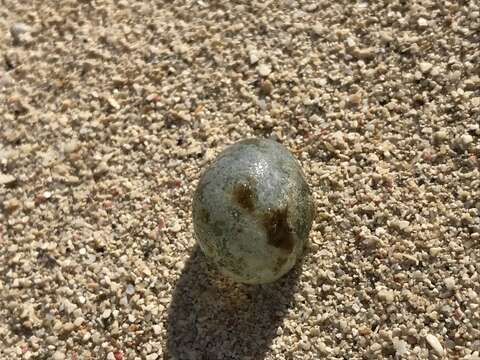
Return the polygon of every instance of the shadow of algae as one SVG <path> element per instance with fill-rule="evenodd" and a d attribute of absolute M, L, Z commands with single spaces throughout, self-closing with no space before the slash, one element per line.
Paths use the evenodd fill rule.
<path fill-rule="evenodd" d="M 208 264 L 199 247 L 195 246 L 176 284 L 170 306 L 166 325 L 167 333 L 167 346 L 165 359 L 191 360 L 256 359 L 262 359 L 268 351 L 282 320 L 291 304 L 302 264 L 297 264 L 290 272 L 275 283 L 263 285 L 247 285 L 234 283 L 223 277 Z"/>

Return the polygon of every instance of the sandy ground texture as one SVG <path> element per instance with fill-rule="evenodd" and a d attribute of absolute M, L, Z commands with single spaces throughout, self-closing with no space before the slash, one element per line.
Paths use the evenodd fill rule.
<path fill-rule="evenodd" d="M 480 348 L 480 46 L 480 10 L 478 1 L 266 1 L 0 0 L 0 359 L 325 359 L 478 359 Z M 196 248 L 191 223 L 191 197 L 202 169 L 227 145 L 251 135 L 273 138 L 287 146 L 301 161 L 316 201 L 317 214 L 304 261 L 277 283 L 261 286 L 236 285 L 221 277 Z"/>

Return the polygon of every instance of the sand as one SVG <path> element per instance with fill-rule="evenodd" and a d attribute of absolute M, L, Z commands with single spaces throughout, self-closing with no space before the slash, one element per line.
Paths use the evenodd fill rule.
<path fill-rule="evenodd" d="M 0 359 L 387 359 L 480 359 L 480 50 L 480 9 L 477 1 L 268 1 L 78 1 L 2 0 L 0 8 Z M 317 214 L 304 257 L 294 270 L 275 284 L 257 286 L 237 285 L 217 273 L 195 246 L 191 217 L 192 194 L 202 170 L 229 144 L 253 136 L 272 138 L 287 146 L 301 162 L 315 198 Z"/>

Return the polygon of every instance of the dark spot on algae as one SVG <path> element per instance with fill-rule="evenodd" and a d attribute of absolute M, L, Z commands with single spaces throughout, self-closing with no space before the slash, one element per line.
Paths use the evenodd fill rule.
<path fill-rule="evenodd" d="M 255 203 L 256 197 L 255 193 L 251 186 L 252 185 L 242 183 L 234 186 L 233 192 L 233 197 L 235 202 L 242 208 L 246 210 L 250 213 L 254 211 L 255 207 Z"/>
<path fill-rule="evenodd" d="M 213 225 L 212 230 L 216 236 L 220 236 L 224 233 L 225 225 L 226 225 L 225 221 L 221 220 L 217 221 L 215 221 Z"/>
<path fill-rule="evenodd" d="M 281 257 L 279 258 L 278 258 L 275 264 L 274 269 L 274 273 L 278 273 L 281 269 L 288 259 L 287 257 Z"/>
<path fill-rule="evenodd" d="M 268 243 L 273 246 L 281 249 L 289 253 L 293 250 L 295 241 L 293 231 L 287 220 L 288 216 L 288 206 L 283 209 L 272 209 L 263 215 L 262 223 L 266 231 Z"/>
<path fill-rule="evenodd" d="M 202 208 L 200 211 L 200 220 L 204 223 L 209 223 L 210 219 L 210 214 L 206 208 Z"/>

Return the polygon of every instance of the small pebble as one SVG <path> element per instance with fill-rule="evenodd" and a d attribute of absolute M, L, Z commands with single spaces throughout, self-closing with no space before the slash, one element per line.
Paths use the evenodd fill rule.
<path fill-rule="evenodd" d="M 63 332 L 65 333 L 69 333 L 73 331 L 75 327 L 73 323 L 69 322 L 65 323 L 62 327 Z"/>
<path fill-rule="evenodd" d="M 59 351 L 56 351 L 52 356 L 52 360 L 62 360 L 66 359 L 66 357 L 64 353 Z"/>
<path fill-rule="evenodd" d="M 423 74 L 427 73 L 431 70 L 433 65 L 430 63 L 426 62 L 422 62 L 419 64 L 420 70 Z"/>
<path fill-rule="evenodd" d="M 380 300 L 384 301 L 388 304 L 394 303 L 393 302 L 395 298 L 395 293 L 392 291 L 383 289 L 378 292 L 378 296 Z"/>
<path fill-rule="evenodd" d="M 322 35 L 322 34 L 325 30 L 323 26 L 320 24 L 316 24 L 312 26 L 312 31 L 317 35 Z"/>
<path fill-rule="evenodd" d="M 0 185 L 10 184 L 14 182 L 15 182 L 16 178 L 12 175 L 8 174 L 1 174 L 0 172 Z"/>
<path fill-rule="evenodd" d="M 323 341 L 319 341 L 317 344 L 317 347 L 321 354 L 327 355 L 331 354 L 332 350 L 331 348 L 326 345 Z"/>
<path fill-rule="evenodd" d="M 302 350 L 306 350 L 308 351 L 311 347 L 311 346 L 310 342 L 306 341 L 301 341 L 300 343 L 300 347 Z"/>
<path fill-rule="evenodd" d="M 112 97 L 108 97 L 107 100 L 110 106 L 116 110 L 120 109 L 120 104 Z"/>
<path fill-rule="evenodd" d="M 1 73 L 0 71 L 0 90 L 2 90 L 2 88 L 6 88 L 14 84 L 14 81 L 12 77 L 7 73 Z"/>
<path fill-rule="evenodd" d="M 473 137 L 469 134 L 463 134 L 460 138 L 461 143 L 465 148 L 469 146 L 473 141 Z"/>
<path fill-rule="evenodd" d="M 79 142 L 75 140 L 70 140 L 72 141 L 67 142 L 64 144 L 63 145 L 63 151 L 67 154 L 74 152 L 79 148 L 80 144 Z"/>
<path fill-rule="evenodd" d="M 394 338 L 392 342 L 397 356 L 400 357 L 401 357 L 408 354 L 409 352 L 410 347 L 408 343 L 404 340 Z"/>
<path fill-rule="evenodd" d="M 271 94 L 273 90 L 273 86 L 271 82 L 268 80 L 262 80 L 260 84 L 260 93 L 263 95 L 267 96 Z"/>
<path fill-rule="evenodd" d="M 439 341 L 437 337 L 431 334 L 427 334 L 426 336 L 426 340 L 427 342 L 437 355 L 442 356 L 444 355 L 444 351 L 442 346 Z"/>
<path fill-rule="evenodd" d="M 2 202 L 4 207 L 7 211 L 11 212 L 19 208 L 21 205 L 20 201 L 14 198 Z"/>
<path fill-rule="evenodd" d="M 433 139 L 435 143 L 440 143 L 444 141 L 448 138 L 448 133 L 444 130 L 439 130 L 433 134 Z"/>
<path fill-rule="evenodd" d="M 251 50 L 249 54 L 249 60 L 251 65 L 255 64 L 259 61 L 260 57 L 259 52 L 255 50 Z"/>
<path fill-rule="evenodd" d="M 171 224 L 170 229 L 173 233 L 177 233 L 182 230 L 180 223 L 176 221 Z"/>
<path fill-rule="evenodd" d="M 426 28 L 428 26 L 428 22 L 427 20 L 423 18 L 419 18 L 417 22 L 419 26 L 419 27 L 424 28 Z"/>
<path fill-rule="evenodd" d="M 135 286 L 131 284 L 128 284 L 126 290 L 126 294 L 129 295 L 133 295 L 135 292 Z"/>
<path fill-rule="evenodd" d="M 74 324 L 74 326 L 78 328 L 79 327 L 83 324 L 85 320 L 81 317 L 77 317 L 79 318 L 76 318 L 73 324 Z"/>
<path fill-rule="evenodd" d="M 358 92 L 358 93 L 351 95 L 348 100 L 350 104 L 357 106 L 361 104 L 362 100 L 362 96 L 361 93 Z"/>
<path fill-rule="evenodd" d="M 455 283 L 456 285 L 455 279 L 451 277 L 447 277 L 449 278 L 445 278 L 444 281 L 445 285 L 448 290 L 453 290 L 455 287 Z"/>
<path fill-rule="evenodd" d="M 24 23 L 19 22 L 14 24 L 10 27 L 10 33 L 12 37 L 15 42 L 21 42 L 24 40 L 24 36 L 27 34 L 31 31 L 31 27 L 28 25 Z"/>
<path fill-rule="evenodd" d="M 159 325 L 153 325 L 152 328 L 155 335 L 159 335 L 161 334 L 161 330 L 163 328 Z"/>
<path fill-rule="evenodd" d="M 264 77 L 266 77 L 271 73 L 272 69 L 270 65 L 262 63 L 263 64 L 261 64 L 257 66 L 257 70 L 260 75 Z"/>
<path fill-rule="evenodd" d="M 56 344 L 58 340 L 56 336 L 48 336 L 46 339 L 46 343 L 50 345 L 54 345 Z"/>

